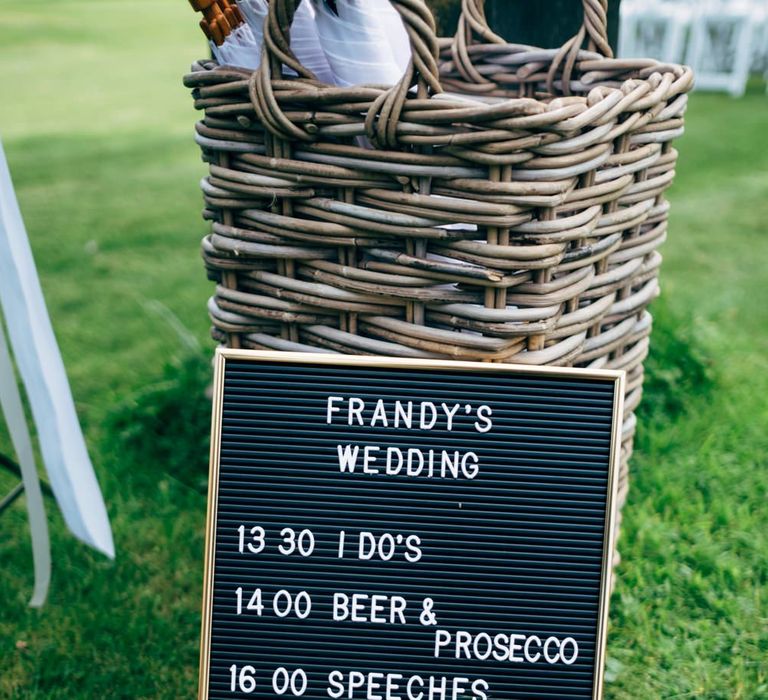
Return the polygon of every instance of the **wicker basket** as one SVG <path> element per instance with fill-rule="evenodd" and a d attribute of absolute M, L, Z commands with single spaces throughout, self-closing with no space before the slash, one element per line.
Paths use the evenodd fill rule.
<path fill-rule="evenodd" d="M 606 37 L 607 0 L 583 0 L 585 21 L 577 35 L 558 51 L 507 44 L 486 26 L 482 0 L 465 0 L 456 38 L 438 40 L 432 15 L 423 0 L 391 0 L 403 18 L 412 41 L 413 62 L 398 86 L 338 88 L 318 83 L 289 50 L 289 26 L 298 0 L 272 0 L 265 32 L 265 58 L 255 73 L 201 61 L 184 80 L 205 116 L 197 125 L 197 141 L 211 170 L 202 185 L 211 232 L 203 241 L 204 264 L 218 287 L 208 306 L 216 339 L 233 347 L 367 354 L 626 369 L 628 376 L 620 505 L 626 496 L 631 448 L 652 321 L 646 307 L 658 295 L 659 247 L 666 237 L 669 206 L 663 195 L 673 178 L 677 154 L 670 143 L 683 132 L 683 116 L 693 79 L 691 69 L 647 60 L 614 60 Z"/>

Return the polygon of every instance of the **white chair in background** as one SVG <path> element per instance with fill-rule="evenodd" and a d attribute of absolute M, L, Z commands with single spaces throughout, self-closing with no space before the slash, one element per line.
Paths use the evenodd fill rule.
<path fill-rule="evenodd" d="M 699 90 L 723 90 L 738 98 L 745 93 L 753 59 L 754 40 L 758 21 L 758 3 L 740 2 L 710 2 L 697 9 L 693 21 L 690 44 L 686 62 L 693 67 L 696 73 L 696 85 Z"/>
<path fill-rule="evenodd" d="M 620 8 L 622 12 L 619 45 L 619 55 L 624 58 L 653 58 L 666 63 L 680 63 L 684 60 L 686 39 L 693 15 L 692 5 L 687 2 L 663 2 L 659 0 L 625 0 Z"/>
<path fill-rule="evenodd" d="M 687 63 L 693 67 L 697 75 L 696 88 L 702 90 L 725 91 L 734 96 L 744 95 L 751 72 L 764 72 L 768 82 L 768 0 L 624 0 L 621 7 L 622 17 L 619 46 L 619 56 L 629 58 L 651 57 L 664 62 Z"/>
<path fill-rule="evenodd" d="M 753 35 L 752 58 L 751 70 L 755 72 L 761 72 L 768 68 L 768 0 L 766 0 L 766 7 L 758 7 L 753 10 Z"/>

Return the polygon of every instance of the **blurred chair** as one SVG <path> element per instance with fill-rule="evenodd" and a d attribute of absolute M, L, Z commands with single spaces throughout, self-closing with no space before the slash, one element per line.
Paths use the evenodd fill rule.
<path fill-rule="evenodd" d="M 691 31 L 691 39 L 686 61 L 696 70 L 696 88 L 706 90 L 723 90 L 736 97 L 741 96 L 745 93 L 753 60 L 756 34 L 765 20 L 763 2 L 718 1 L 705 3 L 696 10 Z"/>
<path fill-rule="evenodd" d="M 693 18 L 695 5 L 691 3 L 655 0 L 624 0 L 621 6 L 622 13 L 619 46 L 619 56 L 626 58 L 653 58 L 666 63 L 682 63 L 685 53 L 686 38 Z"/>
<path fill-rule="evenodd" d="M 751 71 L 755 73 L 763 73 L 766 81 L 768 84 L 768 0 L 764 2 L 753 2 L 754 7 L 752 20 L 753 30 Z"/>
<path fill-rule="evenodd" d="M 764 73 L 768 81 L 768 0 L 624 0 L 622 7 L 619 55 L 626 58 L 650 57 L 663 62 L 678 63 L 686 62 L 695 69 L 697 89 L 725 91 L 734 96 L 741 96 L 745 92 L 751 70 Z"/>

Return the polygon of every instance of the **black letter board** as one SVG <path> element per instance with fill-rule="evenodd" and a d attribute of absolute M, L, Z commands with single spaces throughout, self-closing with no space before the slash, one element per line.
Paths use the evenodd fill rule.
<path fill-rule="evenodd" d="M 624 381 L 620 372 L 384 358 L 220 350 L 217 356 L 199 697 L 204 700 L 299 698 L 310 700 L 587 700 L 601 697 L 614 522 L 613 509 Z"/>

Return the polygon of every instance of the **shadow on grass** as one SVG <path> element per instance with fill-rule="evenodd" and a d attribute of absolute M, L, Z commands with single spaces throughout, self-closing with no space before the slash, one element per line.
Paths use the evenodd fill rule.
<path fill-rule="evenodd" d="M 166 365 L 162 376 L 120 405 L 108 416 L 106 427 L 106 438 L 121 461 L 131 464 L 133 473 L 138 477 L 144 472 L 169 474 L 185 484 L 202 492 L 206 491 L 210 437 L 211 403 L 206 394 L 212 378 L 210 359 L 202 352 L 190 352 Z"/>
<path fill-rule="evenodd" d="M 706 349 L 706 344 L 693 316 L 673 311 L 663 297 L 652 308 L 654 324 L 650 353 L 645 363 L 645 376 L 643 398 L 638 411 L 638 417 L 641 424 L 666 423 L 674 422 L 687 412 L 694 403 L 705 399 L 717 383 L 715 366 Z"/>
<path fill-rule="evenodd" d="M 202 492 L 207 489 L 208 464 L 210 440 L 211 402 L 209 391 L 212 380 L 212 363 L 208 352 L 201 347 L 193 335 L 165 305 L 156 301 L 149 301 L 145 303 L 146 310 L 159 316 L 176 332 L 181 344 L 180 353 L 167 362 L 159 378 L 129 396 L 109 413 L 105 422 L 105 453 L 111 453 L 118 460 L 131 467 L 130 473 L 140 480 L 148 477 L 155 482 L 160 474 L 168 474 L 190 487 Z"/>

